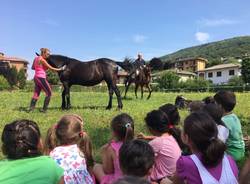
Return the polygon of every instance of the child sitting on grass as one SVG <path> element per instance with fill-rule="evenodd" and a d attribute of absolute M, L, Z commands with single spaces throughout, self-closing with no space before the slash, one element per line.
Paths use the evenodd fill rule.
<path fill-rule="evenodd" d="M 223 111 L 223 115 L 222 120 L 225 124 L 229 131 L 229 136 L 226 142 L 227 148 L 226 152 L 231 155 L 235 160 L 235 161 L 239 162 L 244 158 L 245 152 L 245 144 L 243 140 L 243 137 L 241 125 L 240 121 L 236 114 L 232 112 L 236 104 L 236 97 L 234 93 L 229 91 L 220 91 L 215 94 L 214 98 L 216 103 L 217 104 L 221 107 Z"/>
<path fill-rule="evenodd" d="M 190 148 L 193 154 L 189 156 L 181 156 L 178 160 L 176 165 L 177 169 L 176 175 L 174 177 L 174 183 L 179 184 L 187 183 L 196 184 L 204 184 L 209 183 L 214 184 L 218 183 L 225 184 L 237 184 L 238 175 L 238 171 L 237 166 L 235 162 L 231 156 L 225 154 L 226 146 L 217 136 L 218 134 L 218 130 L 216 124 L 212 118 L 206 113 L 202 112 L 194 112 L 187 117 L 184 122 L 184 128 L 182 136 L 183 142 L 187 144 Z"/>
<path fill-rule="evenodd" d="M 92 184 L 94 183 L 90 173 L 91 173 L 91 168 L 93 165 L 92 151 L 92 147 L 91 142 L 87 134 L 83 129 L 83 121 L 81 117 L 77 115 L 71 114 L 73 115 L 65 115 L 61 118 L 57 124 L 54 129 L 56 137 L 57 142 L 57 146 L 50 152 L 50 156 L 56 161 L 56 163 L 64 169 L 64 180 L 66 184 Z"/>
<path fill-rule="evenodd" d="M 203 111 L 209 114 L 213 119 L 217 125 L 218 131 L 218 138 L 225 143 L 229 135 L 229 131 L 225 124 L 222 120 L 223 112 L 221 108 L 216 104 L 212 103 L 209 103 L 203 107 Z"/>
<path fill-rule="evenodd" d="M 155 163 L 152 169 L 151 176 L 151 180 L 157 182 L 159 182 L 166 177 L 171 178 L 174 174 L 176 170 L 176 163 L 178 159 L 181 155 L 181 150 L 176 140 L 173 136 L 174 134 L 175 136 L 175 129 L 172 122 L 170 122 L 168 117 L 163 111 L 159 110 L 154 110 L 150 112 L 146 115 L 145 121 L 147 126 L 150 133 L 157 137 L 154 138 L 154 139 L 149 142 L 153 149 L 155 154 Z"/>
<path fill-rule="evenodd" d="M 2 133 L 2 153 L 6 156 L 7 160 L 0 161 L 0 184 L 26 184 L 30 183 L 41 184 L 64 184 L 63 173 L 63 169 L 58 166 L 50 157 L 46 156 L 42 156 L 42 144 L 40 131 L 38 125 L 34 122 L 30 120 L 22 119 L 23 120 L 18 120 L 6 125 L 5 126 Z"/>
<path fill-rule="evenodd" d="M 154 152 L 152 148 L 147 142 L 140 140 L 133 140 L 127 142 L 123 144 L 119 152 L 120 158 L 119 156 L 119 161 L 120 165 L 123 175 L 127 176 L 140 177 L 140 178 L 150 180 L 151 171 L 154 163 Z"/>
<path fill-rule="evenodd" d="M 123 144 L 125 142 L 133 139 L 134 133 L 134 122 L 132 118 L 127 114 L 123 113 L 117 116 L 111 121 L 112 141 L 104 145 L 101 149 L 102 164 L 96 164 L 94 167 L 94 173 L 98 181 L 102 184 L 111 184 L 122 176 L 119 163 L 119 152 L 120 148 Z"/>

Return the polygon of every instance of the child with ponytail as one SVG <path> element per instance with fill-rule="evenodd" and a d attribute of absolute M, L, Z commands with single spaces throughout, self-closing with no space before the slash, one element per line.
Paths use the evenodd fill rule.
<path fill-rule="evenodd" d="M 60 166 L 64 169 L 64 180 L 66 184 L 92 184 L 94 183 L 90 173 L 93 165 L 92 151 L 92 147 L 91 142 L 87 134 L 83 129 L 83 120 L 80 116 L 73 114 L 68 115 L 64 115 L 54 127 L 55 134 L 56 138 L 56 143 L 51 140 L 50 141 L 46 140 L 52 145 L 51 149 L 56 146 L 49 154 L 57 163 Z M 49 131 L 48 136 L 53 139 L 53 132 Z"/>
<path fill-rule="evenodd" d="M 166 113 L 165 113 L 161 110 L 153 110 L 146 115 L 145 121 L 149 131 L 154 137 L 154 139 L 149 142 L 153 149 L 155 154 L 155 163 L 152 170 L 151 175 L 151 180 L 160 183 L 160 181 L 164 179 L 165 178 L 171 178 L 174 174 L 176 170 L 176 163 L 178 159 L 181 155 L 181 150 L 177 142 L 177 140 L 174 136 L 176 137 L 174 124 L 170 121 Z"/>
<path fill-rule="evenodd" d="M 134 122 L 132 118 L 127 114 L 126 113 L 122 113 L 113 118 L 111 122 L 112 140 L 101 148 L 101 152 L 102 164 L 96 164 L 94 167 L 94 173 L 99 183 L 104 184 L 111 184 L 122 176 L 122 173 L 120 168 L 119 159 L 119 151 L 123 143 L 133 139 L 134 133 Z"/>
<path fill-rule="evenodd" d="M 193 154 L 189 156 L 182 156 L 178 159 L 177 164 L 177 170 L 176 174 L 174 178 L 174 183 L 211 184 L 209 183 L 228 184 L 235 184 L 239 182 L 237 182 L 238 170 L 236 164 L 232 157 L 225 154 L 226 147 L 224 143 L 218 138 L 218 130 L 216 124 L 212 118 L 206 113 L 202 112 L 194 112 L 187 117 L 184 122 L 184 129 L 182 135 L 183 142 L 189 146 Z"/>

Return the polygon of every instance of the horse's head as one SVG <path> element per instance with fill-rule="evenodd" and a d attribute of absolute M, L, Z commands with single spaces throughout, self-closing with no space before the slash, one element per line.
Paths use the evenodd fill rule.
<path fill-rule="evenodd" d="M 51 55 L 46 59 L 48 63 L 52 66 L 56 68 L 59 68 L 63 66 L 68 64 L 68 60 L 69 58 L 64 56 L 58 55 Z"/>

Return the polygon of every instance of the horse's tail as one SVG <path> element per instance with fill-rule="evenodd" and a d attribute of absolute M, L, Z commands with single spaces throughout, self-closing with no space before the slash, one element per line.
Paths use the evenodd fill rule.
<path fill-rule="evenodd" d="M 124 63 L 122 62 L 115 62 L 116 64 L 125 70 L 126 67 Z"/>
<path fill-rule="evenodd" d="M 130 72 L 132 67 L 131 63 L 119 62 L 114 62 L 123 69 L 128 72 Z"/>

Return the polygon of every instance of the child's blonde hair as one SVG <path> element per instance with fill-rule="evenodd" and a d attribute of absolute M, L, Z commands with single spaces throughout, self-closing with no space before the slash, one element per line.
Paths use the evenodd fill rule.
<path fill-rule="evenodd" d="M 92 144 L 90 139 L 86 132 L 83 131 L 83 120 L 79 115 L 73 114 L 67 114 L 69 115 L 64 115 L 58 122 L 55 126 L 54 130 L 55 134 L 54 133 L 55 136 L 53 136 L 53 131 L 49 134 L 52 139 L 50 142 L 51 146 L 53 144 L 57 146 L 64 145 L 77 144 L 79 148 L 84 154 L 84 155 L 86 159 L 88 169 L 93 166 L 94 162 L 92 154 Z M 53 140 L 53 137 L 57 138 Z"/>
<path fill-rule="evenodd" d="M 56 125 L 57 124 L 53 124 L 47 131 L 46 137 L 44 143 L 44 149 L 43 153 L 46 155 L 49 155 L 50 154 L 50 150 L 51 152 L 57 145 L 57 141 L 55 133 Z"/>

